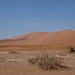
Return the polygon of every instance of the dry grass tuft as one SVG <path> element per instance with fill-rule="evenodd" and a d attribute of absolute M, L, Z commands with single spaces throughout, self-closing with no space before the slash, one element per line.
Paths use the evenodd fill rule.
<path fill-rule="evenodd" d="M 38 56 L 34 58 L 28 58 L 28 62 L 33 65 L 35 65 L 44 70 L 57 69 L 61 68 L 61 65 L 63 62 L 61 58 L 55 56 L 51 56 L 48 54 L 43 54 L 42 56 Z"/>
<path fill-rule="evenodd" d="M 9 54 L 13 54 L 17 53 L 17 51 L 9 51 Z"/>

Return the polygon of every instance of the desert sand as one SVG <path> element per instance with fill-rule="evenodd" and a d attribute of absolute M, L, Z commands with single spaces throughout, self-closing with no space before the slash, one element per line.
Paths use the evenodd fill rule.
<path fill-rule="evenodd" d="M 4 39 L 0 40 L 0 75 L 75 75 L 75 53 L 69 53 L 67 49 L 67 47 L 69 44 L 73 46 L 74 49 L 75 47 L 75 31 L 73 30 L 61 30 L 63 31 L 51 32 L 33 32 L 28 34 L 24 34 L 19 36 L 16 36 L 12 38 L 8 39 Z M 41 69 L 36 66 L 32 66 L 28 63 L 27 59 L 32 57 L 36 57 L 37 55 L 41 55 L 45 53 L 47 53 L 51 55 L 55 55 L 59 57 L 62 57 L 64 61 L 63 65 L 69 67 L 69 69 L 67 69 L 51 70 L 45 71 Z"/>
<path fill-rule="evenodd" d="M 75 53 L 72 53 L 72 54 L 62 50 L 63 51 L 57 50 L 52 50 L 48 51 L 50 50 L 44 51 L 46 50 L 40 51 L 41 50 L 35 51 L 37 50 L 30 51 L 26 50 L 28 51 L 19 51 L 21 50 L 13 52 L 12 53 L 13 49 L 12 51 L 0 51 L 0 75 L 75 75 Z M 32 57 L 36 57 L 37 55 L 41 55 L 45 53 L 47 53 L 51 55 L 56 55 L 60 57 L 61 56 L 64 60 L 64 61 L 63 65 L 68 67 L 71 69 L 63 69 L 61 70 L 62 69 L 56 70 L 51 70 L 45 71 L 41 69 L 36 66 L 33 66 L 28 63 L 27 59 Z"/>
<path fill-rule="evenodd" d="M 20 49 L 24 50 L 27 49 L 43 49 L 41 50 L 46 49 L 67 49 L 65 48 L 69 45 L 72 45 L 75 49 L 75 31 L 73 30 L 69 30 L 71 29 L 67 30 L 63 30 L 55 32 L 36 32 L 38 31 L 27 34 L 25 34 L 18 36 L 13 37 L 13 38 L 2 40 L 0 40 L 0 49 L 18 49 L 16 50 Z"/>

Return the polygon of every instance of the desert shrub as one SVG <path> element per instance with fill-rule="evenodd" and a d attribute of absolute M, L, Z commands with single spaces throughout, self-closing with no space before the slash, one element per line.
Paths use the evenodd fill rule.
<path fill-rule="evenodd" d="M 17 53 L 17 51 L 9 51 L 9 54 L 13 54 Z"/>
<path fill-rule="evenodd" d="M 29 58 L 28 61 L 30 64 L 35 65 L 44 70 L 57 69 L 61 67 L 61 63 L 63 62 L 61 58 L 55 56 L 51 56 L 48 54 L 43 54 L 42 56 L 38 56 L 34 58 Z"/>
<path fill-rule="evenodd" d="M 67 46 L 69 47 L 67 47 L 70 52 L 74 52 L 74 48 L 70 45 Z"/>
<path fill-rule="evenodd" d="M 5 59 L 2 57 L 0 57 L 0 61 L 4 61 Z"/>

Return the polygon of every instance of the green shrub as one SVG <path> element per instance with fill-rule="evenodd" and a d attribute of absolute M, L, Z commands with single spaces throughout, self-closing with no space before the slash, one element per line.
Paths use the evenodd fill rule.
<path fill-rule="evenodd" d="M 67 46 L 69 47 L 67 47 L 70 52 L 74 52 L 74 48 L 70 45 Z"/>
<path fill-rule="evenodd" d="M 44 70 L 57 69 L 60 67 L 61 67 L 62 59 L 55 56 L 51 56 L 47 54 L 43 54 L 42 56 L 38 56 L 34 58 L 29 58 L 28 61 L 30 64 L 35 65 Z"/>

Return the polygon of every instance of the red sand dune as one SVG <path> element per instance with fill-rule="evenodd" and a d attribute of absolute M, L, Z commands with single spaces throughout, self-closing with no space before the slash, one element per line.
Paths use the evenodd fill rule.
<path fill-rule="evenodd" d="M 36 46 L 34 45 L 40 46 L 44 46 L 55 47 L 56 49 L 56 47 L 60 48 L 61 47 L 62 48 L 70 44 L 74 46 L 75 48 L 75 31 L 73 30 L 61 30 L 63 31 L 51 32 L 53 33 L 47 32 L 33 32 L 31 33 L 18 36 L 16 36 L 10 39 L 0 40 L 0 46 L 13 46 L 11 45 L 15 46 L 18 45 L 16 46 L 20 45 L 18 46 L 22 45 L 20 46 L 24 45 L 22 46 L 26 45 L 30 45 L 29 46 L 31 45 Z"/>

